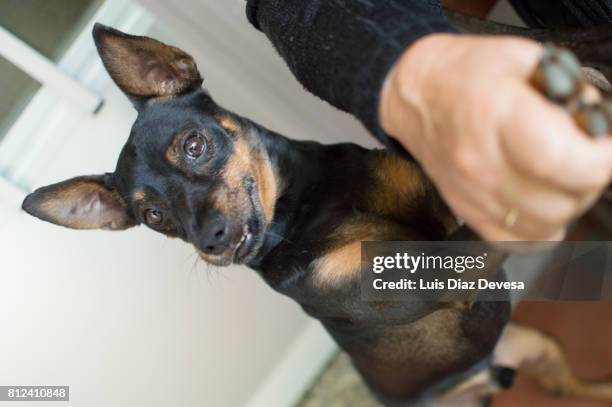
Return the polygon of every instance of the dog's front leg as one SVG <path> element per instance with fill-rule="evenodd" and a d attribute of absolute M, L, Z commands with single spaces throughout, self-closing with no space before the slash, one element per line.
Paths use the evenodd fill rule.
<path fill-rule="evenodd" d="M 612 378 L 600 381 L 585 381 L 575 376 L 570 365 L 564 350 L 555 338 L 535 329 L 520 325 L 516 323 L 510 323 L 505 329 L 495 349 L 493 365 L 513 368 L 537 381 L 539 385 L 551 393 L 556 395 L 598 400 L 612 401 Z"/>

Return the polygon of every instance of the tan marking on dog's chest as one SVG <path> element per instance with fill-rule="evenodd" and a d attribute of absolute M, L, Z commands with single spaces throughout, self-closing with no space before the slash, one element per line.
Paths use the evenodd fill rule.
<path fill-rule="evenodd" d="M 381 219 L 366 215 L 357 215 L 346 224 L 341 226 L 332 236 L 332 248 L 322 256 L 312 263 L 313 275 L 313 283 L 320 288 L 333 288 L 358 280 L 361 263 L 361 241 L 388 240 L 413 240 L 416 236 L 410 228 Z"/>
<path fill-rule="evenodd" d="M 388 152 L 376 151 L 369 157 L 369 164 L 374 183 L 366 193 L 364 210 L 368 213 L 352 217 L 330 237 L 331 249 L 313 263 L 314 275 L 313 273 L 314 284 L 320 287 L 333 287 L 355 280 L 358 276 L 361 260 L 361 242 L 367 240 L 418 240 L 423 237 L 416 230 L 409 226 L 417 216 L 436 216 L 434 209 L 422 204 L 430 193 L 436 193 L 430 187 L 423 173 L 416 165 Z M 451 213 L 444 213 L 442 221 L 450 228 L 454 223 Z"/>
<path fill-rule="evenodd" d="M 429 180 L 417 164 L 407 161 L 396 155 L 385 151 L 377 151 L 370 162 L 374 178 L 374 182 L 367 196 L 366 204 L 367 210 L 379 216 L 390 217 L 402 223 L 410 223 L 417 217 L 433 221 L 436 220 L 445 227 L 447 235 L 457 228 L 457 220 L 446 206 Z M 391 238 L 388 240 L 400 240 Z"/>
<path fill-rule="evenodd" d="M 369 208 L 376 213 L 387 215 L 397 215 L 403 213 L 409 208 L 414 207 L 418 200 L 423 198 L 427 192 L 427 181 L 423 173 L 416 165 L 405 160 L 393 154 L 385 152 L 379 152 L 375 157 L 372 163 L 374 167 L 372 171 L 375 179 L 375 182 L 369 194 L 368 199 Z"/>
<path fill-rule="evenodd" d="M 336 287 L 341 285 L 354 278 L 358 273 L 360 267 L 361 255 L 361 240 L 356 240 L 340 247 L 332 251 L 316 261 L 314 267 L 315 271 L 314 278 L 315 285 L 319 287 Z"/>

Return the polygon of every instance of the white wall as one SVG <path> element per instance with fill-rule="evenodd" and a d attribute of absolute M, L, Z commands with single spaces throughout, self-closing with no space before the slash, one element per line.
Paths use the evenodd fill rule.
<path fill-rule="evenodd" d="M 197 406 L 202 405 L 241 406 L 255 390 L 262 378 L 262 371 L 270 370 L 307 321 L 295 304 L 268 289 L 253 272 L 239 267 L 218 270 L 197 262 L 192 248 L 141 228 L 122 233 L 73 231 L 52 226 L 22 214 L 15 214 L 0 231 L 0 384 L 69 384 L 73 406 Z M 131 108 L 114 89 L 108 96 L 108 104 L 100 116 L 83 122 L 48 172 L 39 176 L 40 185 L 79 174 L 100 172 L 111 169 L 133 118 Z"/>
<path fill-rule="evenodd" d="M 123 232 L 74 231 L 43 223 L 20 212 L 13 200 L 0 198 L 0 384 L 37 385 L 71 385 L 71 406 L 166 406 L 242 406 L 249 402 L 260 406 L 273 399 L 282 405 L 296 395 L 291 392 L 304 387 L 333 347 L 323 332 L 306 318 L 295 303 L 274 293 L 252 272 L 238 266 L 220 270 L 201 263 L 189 246 L 141 228 Z M 152 32 L 194 54 L 215 97 L 227 106 L 261 121 L 266 125 L 298 138 L 369 141 L 366 135 L 355 122 L 306 94 L 292 78 L 263 36 L 248 26 L 236 2 L 215 3 L 241 24 L 236 35 L 251 37 L 245 42 L 235 38 L 236 48 L 229 53 L 212 38 L 197 40 L 191 32 L 157 24 Z M 78 126 L 64 129 L 70 134 L 43 171 L 29 175 L 33 188 L 77 175 L 111 171 L 135 115 L 128 101 L 109 83 L 104 109 L 96 116 L 83 116 Z M 259 55 L 269 81 L 269 86 L 246 66 L 235 66 L 231 55 Z M 198 14 L 203 28 L 220 22 L 212 16 L 203 13 L 197 0 L 182 3 Z"/>

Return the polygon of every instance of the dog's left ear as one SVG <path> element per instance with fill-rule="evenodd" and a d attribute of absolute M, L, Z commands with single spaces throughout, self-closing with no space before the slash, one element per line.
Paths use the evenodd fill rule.
<path fill-rule="evenodd" d="M 31 215 L 48 222 L 75 229 L 97 229 L 122 230 L 134 226 L 137 222 L 128 214 L 127 209 L 118 193 L 113 186 L 113 177 L 111 173 L 106 175 L 88 176 L 77 177 L 55 184 L 40 188 L 26 197 L 21 208 Z"/>
<path fill-rule="evenodd" d="M 136 105 L 154 97 L 175 96 L 199 88 L 203 81 L 193 58 L 185 52 L 177 48 L 169 46 L 151 38 L 140 36 L 132 36 L 98 23 L 93 27 L 93 36 L 99 53 L 105 67 L 116 84 Z"/>

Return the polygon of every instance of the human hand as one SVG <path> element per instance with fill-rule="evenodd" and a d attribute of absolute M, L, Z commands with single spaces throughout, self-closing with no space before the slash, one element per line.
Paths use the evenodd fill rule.
<path fill-rule="evenodd" d="M 461 218 L 487 240 L 559 240 L 564 236 L 566 224 L 589 208 L 611 180 L 612 174 L 612 138 L 591 139 L 577 127 L 569 114 L 547 100 L 530 85 L 529 80 L 537 65 L 543 50 L 541 45 L 532 41 L 511 37 L 462 36 L 434 33 L 418 41 L 407 50 L 389 74 L 381 94 L 380 115 L 383 128 L 403 145 L 421 164 L 455 214 Z"/>

